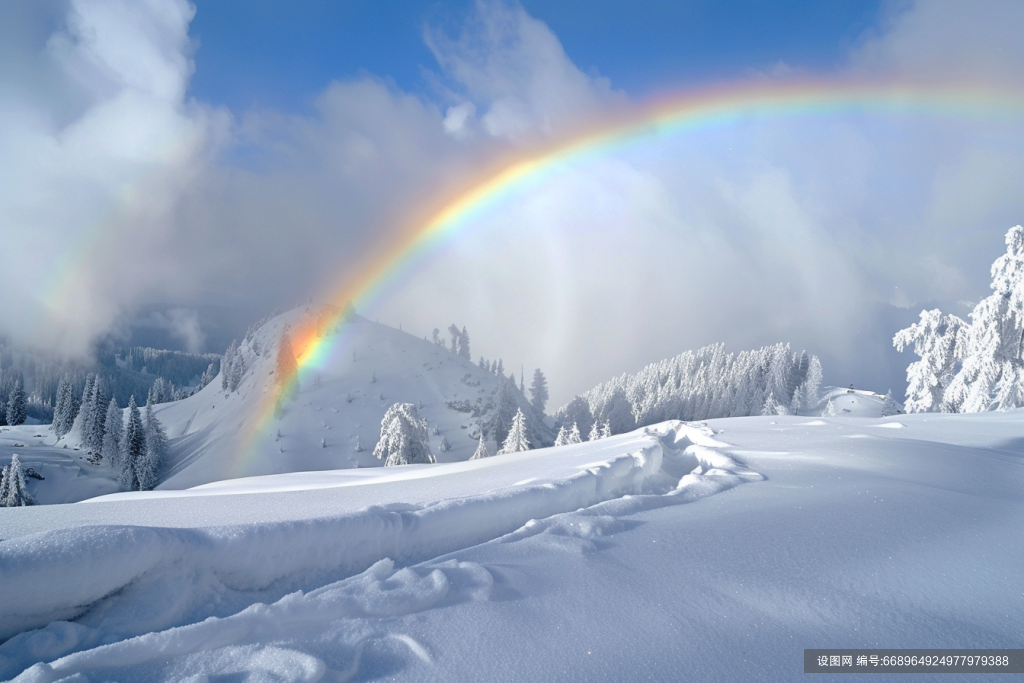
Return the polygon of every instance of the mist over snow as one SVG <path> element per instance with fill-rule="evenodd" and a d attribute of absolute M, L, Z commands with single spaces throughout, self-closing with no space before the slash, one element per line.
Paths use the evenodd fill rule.
<path fill-rule="evenodd" d="M 236 112 L 197 100 L 188 91 L 200 45 L 188 33 L 195 8 L 180 0 L 76 0 L 72 2 L 5 3 L 0 12 L 0 266 L 9 284 L 0 309 L 0 330 L 18 343 L 78 354 L 133 313 L 160 304 L 187 313 L 207 303 L 268 311 L 324 294 L 373 248 L 386 243 L 427 205 L 477 181 L 481 168 L 521 146 L 560 137 L 633 101 L 623 88 L 567 54 L 554 31 L 516 3 L 479 2 L 451 21 L 425 25 L 422 37 L 436 63 L 424 65 L 423 88 L 403 89 L 385 73 L 339 72 L 297 112 L 257 106 Z M 543 369 L 550 379 L 552 406 L 621 372 L 707 344 L 724 341 L 732 351 L 784 341 L 821 356 L 827 382 L 902 392 L 906 362 L 888 348 L 892 333 L 914 319 L 922 303 L 960 310 L 987 287 L 986 270 L 1006 230 L 1024 216 L 1024 126 L 1014 118 L 898 116 L 866 112 L 859 115 L 758 117 L 660 137 L 559 167 L 541 183 L 504 197 L 404 275 L 367 317 L 423 335 L 454 322 L 472 331 L 475 353 Z M 1012 3 L 887 3 L 873 28 L 852 43 L 842 64 L 825 73 L 800 64 L 751 71 L 751 78 L 895 78 L 912 82 L 984 82 L 1020 88 L 1024 53 L 1014 33 L 1023 10 Z M 160 323 L 189 349 L 208 335 L 187 314 L 166 313 Z"/>

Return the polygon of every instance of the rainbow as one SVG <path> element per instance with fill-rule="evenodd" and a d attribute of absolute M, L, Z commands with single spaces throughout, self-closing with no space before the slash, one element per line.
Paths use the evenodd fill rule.
<path fill-rule="evenodd" d="M 338 318 L 327 322 L 332 326 L 340 321 L 343 304 L 351 301 L 361 311 L 373 305 L 418 262 L 509 195 L 529 188 L 569 162 L 586 161 L 652 138 L 726 124 L 750 117 L 826 116 L 844 113 L 890 114 L 988 120 L 1004 118 L 1013 121 L 1024 120 L 1024 92 L 963 85 L 913 85 L 893 83 L 799 81 L 737 84 L 703 89 L 655 99 L 644 106 L 619 110 L 557 141 L 532 148 L 480 175 L 480 180 L 397 228 L 387 246 L 370 256 L 327 298 L 338 309 Z M 297 371 L 318 363 L 345 335 L 319 336 L 311 329 L 293 331 L 292 341 L 297 357 Z M 256 437 L 268 429 L 277 395 L 269 392 L 237 457 L 240 465 L 251 453 Z"/>

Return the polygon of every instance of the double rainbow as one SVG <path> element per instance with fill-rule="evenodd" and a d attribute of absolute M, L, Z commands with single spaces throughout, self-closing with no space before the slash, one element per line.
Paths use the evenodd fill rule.
<path fill-rule="evenodd" d="M 644 140 L 726 124 L 748 117 L 775 118 L 861 113 L 907 115 L 960 119 L 1024 121 L 1024 93 L 969 85 L 914 85 L 887 83 L 802 81 L 745 84 L 710 88 L 655 100 L 644 106 L 620 111 L 566 137 L 520 155 L 488 173 L 428 213 L 427 218 L 399 226 L 387 246 L 369 257 L 328 297 L 340 313 L 328 325 L 339 323 L 344 303 L 351 301 L 360 311 L 372 306 L 416 263 L 462 230 L 470 229 L 476 219 L 507 196 L 541 180 L 563 164 L 602 156 Z M 318 336 L 313 329 L 294 331 L 292 341 L 297 357 L 297 370 L 317 364 L 344 335 Z M 269 426 L 277 396 L 270 391 L 239 456 L 243 461 L 258 435 Z"/>

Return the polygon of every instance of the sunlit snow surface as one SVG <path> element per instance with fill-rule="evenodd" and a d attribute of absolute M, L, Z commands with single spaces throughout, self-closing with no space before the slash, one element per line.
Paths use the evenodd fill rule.
<path fill-rule="evenodd" d="M 310 681 L 653 680 L 792 680 L 801 678 L 804 647 L 1020 648 L 1024 642 L 1024 413 L 998 414 L 820 418 L 784 417 L 714 420 L 702 426 L 673 423 L 593 443 L 464 463 L 270 476 L 212 484 L 183 492 L 119 494 L 85 504 L 0 510 L 0 628 L 0 677 L 21 681 L 192 680 Z"/>

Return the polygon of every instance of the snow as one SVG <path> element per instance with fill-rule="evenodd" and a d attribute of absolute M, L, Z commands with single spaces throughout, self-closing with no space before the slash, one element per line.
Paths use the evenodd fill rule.
<path fill-rule="evenodd" d="M 723 419 L 697 425 L 670 423 L 595 442 L 444 464 L 275 474 L 208 484 L 184 491 L 116 494 L 85 503 L 0 510 L 0 629 L 0 677 L 21 681 L 106 680 L 468 681 L 473 680 L 789 680 L 801 677 L 804 647 L 1020 647 L 1024 637 L 1024 594 L 1019 590 L 1024 544 L 1024 411 L 970 415 L 914 414 L 892 418 L 779 416 Z M 867 406 L 878 395 L 842 394 Z M 976 673 L 971 680 L 1003 680 Z"/>

